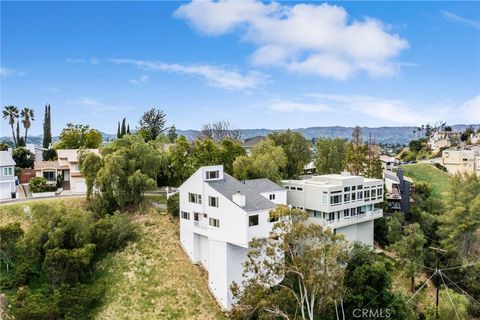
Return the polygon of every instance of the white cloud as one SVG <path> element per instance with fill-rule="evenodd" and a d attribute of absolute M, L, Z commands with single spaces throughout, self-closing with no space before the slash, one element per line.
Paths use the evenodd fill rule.
<path fill-rule="evenodd" d="M 110 59 L 111 62 L 118 64 L 131 64 L 144 70 L 155 71 L 159 71 L 199 76 L 207 80 L 211 85 L 231 90 L 238 90 L 253 89 L 263 84 L 266 80 L 266 76 L 262 73 L 254 71 L 251 71 L 247 73 L 240 73 L 239 71 L 228 69 L 222 67 L 205 64 L 191 65 L 171 64 L 155 61 L 150 61 L 126 59 Z"/>
<path fill-rule="evenodd" d="M 480 95 L 477 95 L 477 96 L 465 102 L 461 107 L 462 110 L 465 118 L 469 120 L 467 123 L 480 123 Z"/>
<path fill-rule="evenodd" d="M 94 57 L 92 58 L 87 59 L 85 58 L 66 58 L 65 61 L 66 63 L 73 64 L 92 64 L 92 65 L 101 63 L 100 62 L 100 60 Z"/>
<path fill-rule="evenodd" d="M 267 108 L 273 111 L 282 112 L 302 112 L 309 113 L 325 111 L 329 111 L 332 109 L 328 106 L 323 104 L 315 103 L 307 103 L 299 102 L 284 100 L 274 100 L 264 104 Z"/>
<path fill-rule="evenodd" d="M 60 89 L 56 87 L 47 87 L 49 88 L 45 88 L 45 90 L 51 93 L 56 93 L 60 92 Z"/>
<path fill-rule="evenodd" d="M 365 72 L 373 77 L 390 76 L 398 72 L 401 64 L 392 60 L 408 47 L 408 42 L 395 34 L 389 33 L 388 27 L 376 19 L 365 18 L 361 21 L 351 21 L 345 9 L 339 6 L 327 4 L 296 4 L 292 6 L 275 3 L 266 4 L 252 1 L 194 1 L 182 5 L 175 11 L 174 15 L 189 22 L 197 31 L 203 34 L 217 36 L 232 32 L 240 33 L 242 40 L 254 43 L 257 47 L 250 59 L 254 65 L 282 67 L 292 72 L 307 73 L 343 80 L 351 77 L 358 72 Z"/>
<path fill-rule="evenodd" d="M 26 74 L 24 72 L 20 72 L 14 69 L 12 69 L 4 67 L 0 67 L 0 76 L 1 78 L 5 78 L 15 76 L 22 76 Z"/>
<path fill-rule="evenodd" d="M 130 106 L 117 106 L 107 105 L 99 101 L 99 100 L 87 97 L 83 97 L 77 100 L 69 100 L 65 102 L 70 105 L 75 105 L 86 109 L 90 112 L 100 113 L 104 112 L 123 111 L 135 109 Z"/>
<path fill-rule="evenodd" d="M 131 84 L 138 85 L 145 84 L 149 79 L 150 78 L 146 75 L 142 75 L 137 79 L 132 79 L 129 81 Z"/>
<path fill-rule="evenodd" d="M 441 11 L 442 15 L 445 19 L 453 22 L 457 22 L 467 26 L 472 27 L 476 29 L 480 29 L 480 21 L 476 20 L 467 19 L 457 15 L 451 12 L 445 11 Z"/>

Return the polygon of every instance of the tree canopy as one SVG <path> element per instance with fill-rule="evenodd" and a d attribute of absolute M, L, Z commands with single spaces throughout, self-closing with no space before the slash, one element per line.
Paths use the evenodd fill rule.
<path fill-rule="evenodd" d="M 60 140 L 56 144 L 56 149 L 68 149 L 93 148 L 97 148 L 101 145 L 102 141 L 102 135 L 98 130 L 91 128 L 87 125 L 76 124 L 68 123 L 66 127 L 65 127 L 60 134 Z"/>
<path fill-rule="evenodd" d="M 166 115 L 163 111 L 153 108 L 145 112 L 142 116 L 139 121 L 140 134 L 144 137 L 145 141 L 155 140 L 164 130 L 165 122 L 166 124 L 166 118 L 165 120 Z"/>
<path fill-rule="evenodd" d="M 310 148 L 311 144 L 301 133 L 292 131 L 291 129 L 281 132 L 273 132 L 268 135 L 268 138 L 274 142 L 275 146 L 281 146 L 284 152 L 287 160 L 285 167 L 281 171 L 283 177 L 288 179 L 296 177 L 303 173 L 303 169 L 305 165 L 311 158 L 311 152 Z"/>

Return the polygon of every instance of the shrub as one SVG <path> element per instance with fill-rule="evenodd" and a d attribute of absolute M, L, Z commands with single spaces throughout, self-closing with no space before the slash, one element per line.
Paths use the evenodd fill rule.
<path fill-rule="evenodd" d="M 108 215 L 96 222 L 93 229 L 93 240 L 97 245 L 97 250 L 99 253 L 113 251 L 123 247 L 129 240 L 133 239 L 136 233 L 133 225 L 129 221 L 128 216 L 117 211 L 112 215 Z"/>
<path fill-rule="evenodd" d="M 16 165 L 22 168 L 33 168 L 35 157 L 29 150 L 23 147 L 19 147 L 13 150 L 12 158 L 15 160 Z"/>
<path fill-rule="evenodd" d="M 33 193 L 38 193 L 52 191 L 56 191 L 57 187 L 56 184 L 52 185 L 47 184 L 47 181 L 42 177 L 36 177 L 31 179 L 29 183 L 30 191 Z"/>
<path fill-rule="evenodd" d="M 54 149 L 48 149 L 44 151 L 43 151 L 42 155 L 43 159 L 43 161 L 48 161 L 57 160 L 57 151 Z"/>
<path fill-rule="evenodd" d="M 179 193 L 177 193 L 175 194 L 170 196 L 167 200 L 167 210 L 172 216 L 177 217 L 179 216 Z"/>

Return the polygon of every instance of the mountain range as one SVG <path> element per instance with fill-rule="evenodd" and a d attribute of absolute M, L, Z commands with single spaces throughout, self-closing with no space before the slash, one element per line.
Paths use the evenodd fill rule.
<path fill-rule="evenodd" d="M 397 127 L 362 127 L 362 135 L 365 142 L 371 137 L 376 143 L 391 144 L 406 144 L 413 139 L 418 139 L 421 135 L 418 131 L 418 127 L 408 126 L 401 126 Z M 328 127 L 313 127 L 292 129 L 293 131 L 302 133 L 308 139 L 323 137 L 333 138 L 337 137 L 350 139 L 354 127 L 330 126 Z M 265 136 L 274 131 L 283 131 L 287 129 L 266 129 L 240 129 L 241 134 L 244 139 L 256 136 Z M 178 135 L 184 135 L 187 139 L 192 140 L 201 132 L 197 130 L 177 130 Z M 42 135 L 28 137 L 28 143 L 41 144 L 43 137 Z M 464 131 L 466 127 L 471 126 L 465 124 L 451 125 L 453 130 L 458 131 Z M 105 141 L 108 141 L 116 138 L 116 134 L 101 133 Z M 0 141 L 12 141 L 12 137 L 1 137 Z M 476 131 L 480 126 L 480 124 L 472 124 Z M 58 135 L 52 138 L 54 142 L 58 140 Z"/>

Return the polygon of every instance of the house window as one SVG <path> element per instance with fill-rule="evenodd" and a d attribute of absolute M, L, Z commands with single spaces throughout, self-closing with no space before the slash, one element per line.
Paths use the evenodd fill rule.
<path fill-rule="evenodd" d="M 296 187 L 290 187 L 291 190 L 296 190 Z"/>
<path fill-rule="evenodd" d="M 363 192 L 361 191 L 360 190 L 357 194 L 357 199 L 361 200 L 362 198 L 363 200 Z"/>
<path fill-rule="evenodd" d="M 333 205 L 341 203 L 341 195 L 337 195 L 329 197 L 331 198 L 331 204 Z"/>
<path fill-rule="evenodd" d="M 53 171 L 44 171 L 43 173 L 43 177 L 44 177 L 46 181 L 56 181 L 55 172 Z"/>
<path fill-rule="evenodd" d="M 366 201 L 368 201 L 370 197 L 370 190 L 365 190 L 364 193 L 364 197 Z"/>
<path fill-rule="evenodd" d="M 303 188 L 297 187 L 297 191 L 303 191 Z"/>
<path fill-rule="evenodd" d="M 356 199 L 356 193 L 354 192 L 353 191 L 351 195 L 352 201 L 355 201 Z"/>
<path fill-rule="evenodd" d="M 349 209 L 345 209 L 344 212 L 343 216 L 344 214 L 344 217 L 348 217 L 349 215 Z"/>
<path fill-rule="evenodd" d="M 190 214 L 191 213 L 182 211 L 181 214 L 181 218 L 183 219 L 190 220 Z"/>
<path fill-rule="evenodd" d="M 346 202 L 350 201 L 350 194 L 346 193 L 345 195 L 344 193 L 344 202 Z"/>
<path fill-rule="evenodd" d="M 286 188 L 287 190 L 291 188 L 289 186 L 285 186 L 285 190 Z"/>
<path fill-rule="evenodd" d="M 269 200 L 275 200 L 275 194 L 270 194 L 269 196 Z"/>
<path fill-rule="evenodd" d="M 200 204 L 202 203 L 201 196 L 200 194 L 190 193 L 189 194 L 189 202 L 194 203 Z"/>
<path fill-rule="evenodd" d="M 372 189 L 371 192 L 372 199 L 374 197 L 376 197 L 376 189 Z"/>
<path fill-rule="evenodd" d="M 219 201 L 218 197 L 213 197 L 209 196 L 209 206 L 214 207 L 218 207 L 219 205 Z"/>
<path fill-rule="evenodd" d="M 3 175 L 6 176 L 12 176 L 13 174 L 13 168 L 11 167 L 5 167 L 7 168 L 3 168 Z"/>
<path fill-rule="evenodd" d="M 329 212 L 328 215 L 328 221 L 336 220 L 335 219 L 335 212 Z"/>
<path fill-rule="evenodd" d="M 198 212 L 194 212 L 194 221 L 199 221 L 199 213 Z"/>
<path fill-rule="evenodd" d="M 219 219 L 209 218 L 209 225 L 213 227 L 217 227 L 218 229 L 219 225 Z"/>
<path fill-rule="evenodd" d="M 207 171 L 206 174 L 206 179 L 215 179 L 219 178 L 219 170 L 214 170 L 216 171 Z"/>
<path fill-rule="evenodd" d="M 322 200 L 323 204 L 327 204 L 327 196 L 325 195 L 324 194 Z"/>
<path fill-rule="evenodd" d="M 344 192 L 349 192 L 350 191 L 350 187 L 344 187 Z"/>
<path fill-rule="evenodd" d="M 249 226 L 255 226 L 259 224 L 259 216 L 257 215 L 251 215 L 253 216 L 249 216 Z"/>

